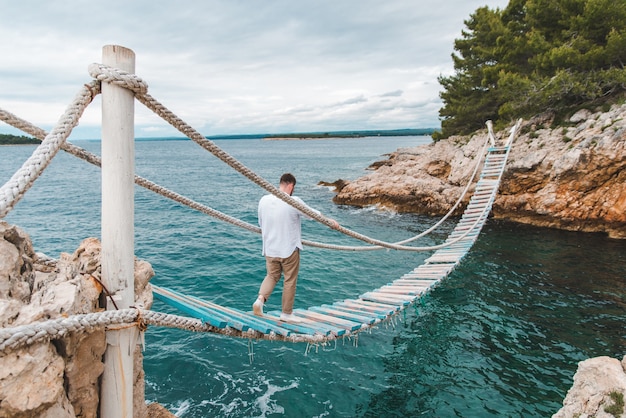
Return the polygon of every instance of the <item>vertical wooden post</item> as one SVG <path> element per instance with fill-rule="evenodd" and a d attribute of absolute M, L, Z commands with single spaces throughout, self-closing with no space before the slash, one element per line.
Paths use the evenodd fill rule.
<path fill-rule="evenodd" d="M 119 309 L 124 309 L 134 305 L 134 95 L 129 89 L 102 82 L 102 136 L 101 140 L 102 160 L 102 206 L 101 235 L 102 247 L 101 260 L 103 281 Z M 100 414 L 101 418 L 133 418 L 133 356 L 136 343 L 137 327 L 132 327 L 121 330 L 111 330 L 106 333 L 107 345 L 101 391 Z M 132 50 L 116 45 L 103 46 L 103 64 L 131 73 L 135 72 L 135 55 Z M 113 303 L 108 299 L 107 310 L 115 309 Z"/>

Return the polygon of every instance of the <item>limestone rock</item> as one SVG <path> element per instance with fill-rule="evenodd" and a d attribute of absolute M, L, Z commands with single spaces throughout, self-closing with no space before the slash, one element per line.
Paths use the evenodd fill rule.
<path fill-rule="evenodd" d="M 136 417 L 148 417 L 148 409 L 145 400 L 145 374 L 143 368 L 143 358 L 142 347 L 138 345 L 135 348 L 134 355 L 133 372 L 134 376 L 133 381 L 133 415 Z"/>
<path fill-rule="evenodd" d="M 134 271 L 135 271 L 134 278 L 135 283 L 134 287 L 136 306 L 148 309 L 152 306 L 153 300 L 153 294 L 151 284 L 150 286 L 149 281 L 154 275 L 154 271 L 150 263 L 140 260 L 135 260 Z"/>
<path fill-rule="evenodd" d="M 102 289 L 96 278 L 100 277 L 99 268 L 99 242 L 94 239 L 86 239 L 79 247 L 73 255 L 62 253 L 55 269 L 47 273 L 36 271 L 33 288 L 30 297 L 31 303 L 23 306 L 18 317 L 14 321 L 14 325 L 55 318 L 61 315 L 80 314 L 94 312 L 100 309 L 98 305 L 98 299 Z M 97 250 L 97 255 L 93 252 Z"/>
<path fill-rule="evenodd" d="M 93 330 L 88 333 L 72 335 L 0 354 L 0 417 L 41 417 L 58 418 L 69 417 L 94 418 L 98 416 L 99 404 L 100 377 L 103 371 L 103 357 L 106 347 L 105 330 Z M 101 283 L 100 242 L 94 238 L 85 239 L 73 254 L 62 253 L 57 261 L 34 252 L 29 237 L 19 228 L 0 220 L 0 326 L 11 327 L 71 315 L 101 311 L 100 302 L 103 291 Z M 139 260 L 135 260 L 135 281 L 136 305 L 149 309 L 152 303 L 152 294 L 149 282 L 154 273 L 149 263 Z M 148 413 L 144 398 L 144 379 L 141 350 L 137 345 L 134 361 L 134 417 L 146 417 Z"/>
<path fill-rule="evenodd" d="M 584 121 L 590 118 L 592 113 L 588 110 L 586 109 L 582 109 L 578 111 L 575 114 L 570 117 L 569 121 L 573 123 L 579 123 Z"/>
<path fill-rule="evenodd" d="M 175 418 L 175 415 L 170 412 L 162 406 L 156 403 L 152 403 L 147 406 L 147 413 L 149 418 Z"/>
<path fill-rule="evenodd" d="M 99 378 L 104 368 L 102 357 L 106 348 L 105 330 L 97 330 L 92 332 L 72 336 L 66 339 L 57 341 L 55 345 L 65 359 L 65 379 L 67 383 L 67 396 L 74 408 L 76 416 L 87 418 L 97 417 L 97 407 L 99 400 Z"/>
<path fill-rule="evenodd" d="M 626 356 L 621 361 L 604 356 L 585 360 L 579 363 L 577 372 L 574 376 L 574 383 L 563 402 L 563 408 L 553 415 L 553 418 L 571 418 L 575 417 L 582 418 L 616 418 L 613 414 L 606 412 L 605 408 L 615 404 L 610 395 L 610 393 L 619 393 L 626 399 Z"/>
<path fill-rule="evenodd" d="M 28 303 L 34 280 L 33 265 L 33 260 L 36 256 L 29 238 L 25 232 L 18 228 L 11 227 L 5 221 L 0 224 L 0 298 L 5 300 L 14 299 L 23 303 Z"/>
<path fill-rule="evenodd" d="M 513 144 L 498 196 L 493 206 L 493 217 L 533 225 L 588 232 L 604 232 L 614 238 L 626 239 L 626 131 L 626 105 L 614 105 L 607 113 L 578 112 L 569 119 L 575 126 L 552 129 L 545 127 L 551 121 L 544 115 L 523 123 L 520 133 Z M 378 205 L 394 211 L 419 213 L 435 216 L 446 214 L 459 197 L 470 178 L 478 152 L 488 135 L 483 131 L 469 137 L 455 137 L 418 147 L 400 149 L 390 154 L 385 164 L 375 164 L 376 170 L 354 181 L 342 181 L 342 186 L 333 200 L 338 204 L 359 206 Z M 463 204 L 454 214 L 461 214 Z M 499 135 L 506 138 L 509 132 L 504 132 Z"/>
<path fill-rule="evenodd" d="M 0 377 L 0 417 L 28 418 L 41 415 L 53 407 L 57 418 L 69 417 L 75 417 L 74 410 L 64 397 L 63 379 L 64 365 L 63 359 L 56 353 L 53 346 L 49 344 L 36 344 L 18 352 L 11 353 L 1 358 Z"/>

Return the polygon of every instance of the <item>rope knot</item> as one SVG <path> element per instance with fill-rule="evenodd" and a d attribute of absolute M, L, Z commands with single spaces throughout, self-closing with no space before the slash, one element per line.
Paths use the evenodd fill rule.
<path fill-rule="evenodd" d="M 136 321 L 137 323 L 137 327 L 140 332 L 143 332 L 147 330 L 148 326 L 148 325 L 142 314 L 142 310 L 140 308 L 136 308 L 137 312 L 137 317 Z"/>
<path fill-rule="evenodd" d="M 103 64 L 93 63 L 88 66 L 89 74 L 95 79 L 101 82 L 105 82 L 117 85 L 128 89 L 139 95 L 143 95 L 147 93 L 148 87 L 147 83 L 134 74 L 105 65 Z"/>

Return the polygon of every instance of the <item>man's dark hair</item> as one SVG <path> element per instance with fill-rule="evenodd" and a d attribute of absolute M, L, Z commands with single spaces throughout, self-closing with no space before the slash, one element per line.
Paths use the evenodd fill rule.
<path fill-rule="evenodd" d="M 281 176 L 280 181 L 281 184 L 293 184 L 295 187 L 296 183 L 296 178 L 290 173 L 286 173 Z"/>

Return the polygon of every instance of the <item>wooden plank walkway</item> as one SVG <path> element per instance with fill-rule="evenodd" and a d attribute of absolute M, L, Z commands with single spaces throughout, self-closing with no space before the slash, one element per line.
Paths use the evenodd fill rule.
<path fill-rule="evenodd" d="M 202 321 L 214 332 L 247 338 L 283 340 L 295 342 L 321 343 L 353 335 L 391 318 L 433 289 L 450 274 L 472 247 L 486 221 L 496 196 L 502 174 L 505 167 L 514 133 L 512 133 L 507 145 L 488 149 L 480 177 L 467 207 L 458 223 L 445 242 L 449 245 L 436 251 L 421 265 L 394 281 L 364 294 L 355 299 L 348 299 L 327 305 L 294 310 L 294 315 L 301 319 L 301 323 L 290 323 L 279 320 L 280 312 L 269 312 L 260 317 L 247 312 L 225 307 L 153 285 L 155 297 Z"/>

